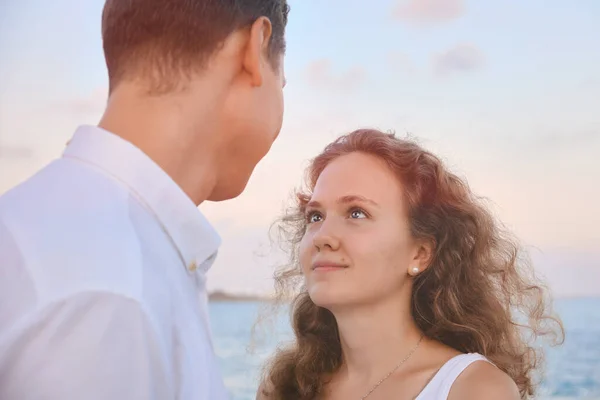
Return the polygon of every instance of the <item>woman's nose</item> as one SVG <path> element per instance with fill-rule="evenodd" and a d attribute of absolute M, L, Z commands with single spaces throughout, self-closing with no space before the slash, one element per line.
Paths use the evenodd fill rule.
<path fill-rule="evenodd" d="M 337 250 L 340 246 L 340 242 L 339 238 L 335 233 L 332 228 L 332 224 L 325 221 L 321 225 L 318 230 L 313 237 L 313 243 L 317 251 L 322 251 L 326 249 L 333 251 Z"/>

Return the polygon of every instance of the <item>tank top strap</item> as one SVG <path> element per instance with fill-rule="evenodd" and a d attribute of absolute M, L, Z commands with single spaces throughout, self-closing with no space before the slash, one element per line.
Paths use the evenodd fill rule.
<path fill-rule="evenodd" d="M 487 358 L 477 353 L 468 353 L 456 356 L 445 363 L 438 371 L 415 400 L 446 400 L 453 384 L 463 371 L 473 363 L 477 361 L 484 361 L 491 363 Z"/>

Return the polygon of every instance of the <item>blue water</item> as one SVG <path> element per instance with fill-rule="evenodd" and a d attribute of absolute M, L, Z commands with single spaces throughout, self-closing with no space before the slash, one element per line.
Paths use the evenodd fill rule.
<path fill-rule="evenodd" d="M 210 304 L 210 309 L 215 348 L 220 361 L 226 385 L 231 395 L 231 400 L 255 400 L 262 364 L 280 342 L 291 339 L 288 322 L 289 318 L 285 312 L 271 322 L 259 325 L 259 335 L 252 335 L 252 329 L 263 305 L 256 303 L 228 302 L 216 302 Z M 600 298 L 596 299 L 564 299 L 555 301 L 555 308 L 563 320 L 566 330 L 566 339 L 564 345 L 549 349 L 546 354 L 548 363 L 545 378 L 538 399 L 545 400 L 575 400 L 600 400 Z"/>

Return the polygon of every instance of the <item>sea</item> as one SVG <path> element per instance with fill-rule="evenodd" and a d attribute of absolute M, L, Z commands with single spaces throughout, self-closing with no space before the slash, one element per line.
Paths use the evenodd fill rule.
<path fill-rule="evenodd" d="M 275 315 L 267 303 L 254 302 L 220 301 L 210 303 L 209 309 L 215 349 L 231 400 L 254 400 L 263 365 L 278 345 L 292 340 L 287 310 L 283 309 Z M 600 400 L 600 298 L 572 298 L 555 300 L 554 307 L 562 319 L 566 330 L 565 342 L 562 346 L 548 348 L 546 352 L 547 362 L 545 374 L 536 400 Z"/>

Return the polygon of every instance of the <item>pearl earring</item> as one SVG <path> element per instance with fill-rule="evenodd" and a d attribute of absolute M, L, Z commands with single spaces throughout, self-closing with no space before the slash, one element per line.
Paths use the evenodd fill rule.
<path fill-rule="evenodd" d="M 413 267 L 412 269 L 412 273 L 415 275 L 419 273 L 419 268 L 417 267 Z"/>

